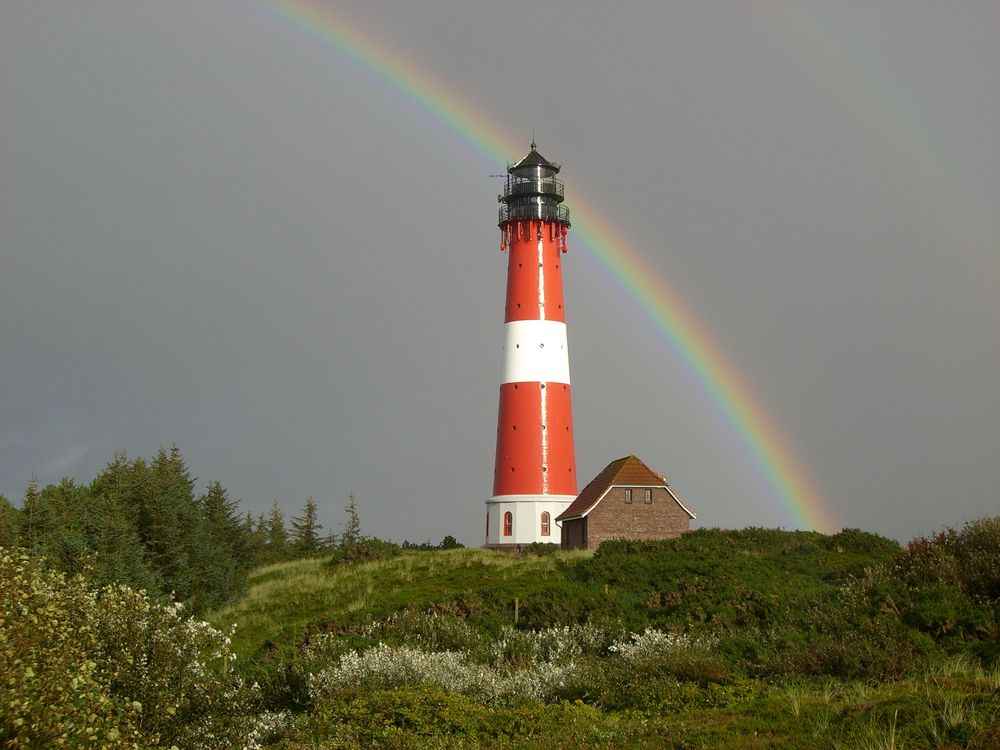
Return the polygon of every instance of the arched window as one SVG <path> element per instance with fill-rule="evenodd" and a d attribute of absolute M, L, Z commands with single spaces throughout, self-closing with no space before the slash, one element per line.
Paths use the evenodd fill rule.
<path fill-rule="evenodd" d="M 503 532 L 504 536 L 512 536 L 512 513 L 508 510 L 504 515 L 504 530 Z"/>
<path fill-rule="evenodd" d="M 541 536 L 550 536 L 550 512 L 542 512 L 541 517 Z"/>

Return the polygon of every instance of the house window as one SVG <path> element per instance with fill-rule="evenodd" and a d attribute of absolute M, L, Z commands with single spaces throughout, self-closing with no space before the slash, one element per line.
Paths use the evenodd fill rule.
<path fill-rule="evenodd" d="M 512 513 L 508 510 L 504 515 L 504 527 L 503 536 L 512 536 Z"/>
<path fill-rule="evenodd" d="M 644 502 L 648 504 L 652 503 L 652 489 L 645 489 Z"/>
<path fill-rule="evenodd" d="M 487 510 L 486 517 L 486 535 L 488 539 L 489 533 L 489 513 Z"/>
<path fill-rule="evenodd" d="M 550 516 L 549 512 L 543 512 L 541 515 L 541 536 L 550 536 Z"/>
<path fill-rule="evenodd" d="M 624 491 L 624 497 L 625 503 L 630 504 L 632 503 L 632 489 L 627 487 Z"/>

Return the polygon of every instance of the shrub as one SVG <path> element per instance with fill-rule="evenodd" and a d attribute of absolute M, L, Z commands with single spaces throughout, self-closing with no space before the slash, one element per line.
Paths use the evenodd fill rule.
<path fill-rule="evenodd" d="M 24 555 L 0 549 L 0 675 L 0 712 L 3 718 L 0 747 L 96 747 L 102 744 L 118 743 L 123 747 L 138 747 L 147 737 L 139 728 L 142 706 L 114 698 L 98 659 L 102 643 L 90 623 L 97 608 L 96 596 L 86 588 L 81 577 L 67 578 L 63 573 L 45 570 Z"/>
<path fill-rule="evenodd" d="M 376 539 L 363 539 L 355 543 L 341 546 L 335 550 L 328 561 L 329 565 L 348 564 L 355 564 L 389 559 L 399 556 L 403 551 L 401 547 L 395 543 Z"/>
<path fill-rule="evenodd" d="M 553 543 L 534 542 L 521 547 L 520 553 L 524 556 L 535 556 L 539 557 L 546 556 L 555 556 L 560 550 L 560 545 Z"/>
<path fill-rule="evenodd" d="M 259 728 L 250 717 L 250 692 L 225 669 L 228 658 L 229 637 L 202 622 L 185 617 L 182 605 L 155 603 L 144 593 L 119 585 L 95 593 L 83 576 L 71 577 L 44 569 L 42 561 L 0 550 L 0 671 L 5 678 L 0 684 L 4 743 L 12 747 L 70 747 L 178 745 L 187 748 L 245 746 Z"/>
<path fill-rule="evenodd" d="M 423 685 L 433 685 L 450 692 L 472 696 L 488 705 L 512 705 L 527 701 L 543 701 L 554 697 L 572 675 L 575 667 L 572 663 L 560 664 L 545 662 L 534 662 L 512 671 L 475 664 L 463 653 L 451 651 L 437 652 L 381 644 L 361 653 L 353 651 L 342 657 L 336 667 L 325 669 L 311 678 L 309 686 L 310 696 L 315 703 L 359 690 L 384 690 Z"/>
<path fill-rule="evenodd" d="M 399 612 L 366 627 L 362 632 L 365 637 L 388 642 L 418 647 L 427 650 L 476 651 L 483 641 L 483 636 L 462 617 L 432 608 L 421 608 L 410 606 Z"/>
<path fill-rule="evenodd" d="M 469 697 L 447 692 L 438 687 L 425 685 L 350 694 L 323 703 L 298 719 L 281 748 L 394 748 L 474 748 L 512 747 L 574 749 L 584 747 L 635 746 L 630 742 L 611 742 L 615 739 L 627 740 L 615 718 L 608 719 L 595 709 L 579 703 L 533 704 L 514 707 L 485 706 Z M 663 742 L 657 741 L 654 747 L 661 747 Z"/>
<path fill-rule="evenodd" d="M 894 540 L 856 528 L 846 528 L 838 533 L 827 537 L 824 541 L 824 545 L 827 549 L 872 555 L 888 555 L 897 554 L 901 549 L 899 544 Z"/>
<path fill-rule="evenodd" d="M 248 695 L 241 682 L 228 674 L 228 664 L 235 657 L 229 650 L 231 638 L 207 623 L 187 616 L 183 604 L 152 602 L 146 595 L 119 584 L 100 591 L 93 626 L 102 647 L 99 655 L 104 675 L 112 693 L 142 704 L 142 727 L 145 732 L 185 747 L 217 746 L 241 737 L 241 728 L 231 724 L 248 711 Z"/>
<path fill-rule="evenodd" d="M 972 596 L 994 602 L 1000 599 L 1000 517 L 981 519 L 967 524 L 955 538 L 953 544 L 954 553 L 959 563 L 959 572 L 963 585 Z"/>

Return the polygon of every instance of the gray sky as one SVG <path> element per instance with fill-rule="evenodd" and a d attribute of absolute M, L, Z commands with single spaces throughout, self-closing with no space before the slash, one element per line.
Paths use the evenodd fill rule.
<path fill-rule="evenodd" d="M 216 477 L 254 513 L 278 499 L 292 514 L 313 494 L 328 528 L 339 528 L 348 492 L 356 493 L 364 532 L 388 538 L 438 541 L 445 533 L 479 545 L 492 474 L 506 260 L 497 250 L 495 165 L 428 111 L 350 59 L 252 2 L 0 0 L 0 492 L 19 503 L 28 478 L 91 480 L 118 450 L 145 457 L 176 441 L 202 486 Z M 533 130 L 543 155 L 563 163 L 568 205 L 579 195 L 673 288 L 746 381 L 837 523 L 904 538 L 1000 511 L 1000 210 L 1000 3 L 899 1 L 863 3 L 337 3 L 350 23 L 438 76 L 452 92 L 527 149 Z M 706 396 L 684 358 L 571 234 L 565 274 L 579 476 L 586 481 L 613 459 L 633 452 L 666 475 L 705 526 L 797 526 L 744 442 Z"/>

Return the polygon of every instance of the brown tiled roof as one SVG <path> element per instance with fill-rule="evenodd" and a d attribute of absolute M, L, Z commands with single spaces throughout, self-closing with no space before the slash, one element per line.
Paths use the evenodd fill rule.
<path fill-rule="evenodd" d="M 666 477 L 655 473 L 636 456 L 631 455 L 613 461 L 592 480 L 556 520 L 560 521 L 584 516 L 603 496 L 609 488 L 615 485 L 648 486 L 668 487 Z"/>

